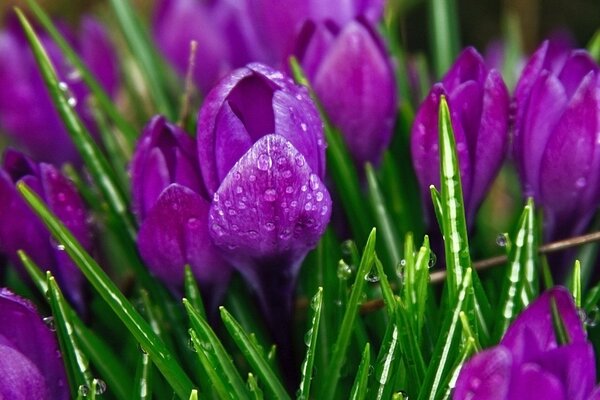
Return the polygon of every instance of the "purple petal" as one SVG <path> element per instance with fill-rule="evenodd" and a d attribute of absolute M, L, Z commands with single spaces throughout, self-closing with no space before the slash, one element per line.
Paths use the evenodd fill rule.
<path fill-rule="evenodd" d="M 471 153 L 473 157 L 473 164 L 476 172 L 473 176 L 469 210 L 474 210 L 482 201 L 501 166 L 505 156 L 509 140 L 508 134 L 509 130 L 509 96 L 508 91 L 501 77 L 497 71 L 491 70 L 486 79 L 483 91 L 483 100 L 481 116 L 476 145 Z M 471 215 L 471 220 L 475 216 Z"/>
<path fill-rule="evenodd" d="M 23 358 L 17 356 L 13 353 L 15 362 L 22 362 L 14 367 L 22 368 L 21 373 L 31 369 L 33 364 L 42 375 L 45 382 L 45 387 L 50 399 L 69 399 L 69 392 L 64 369 L 57 342 L 53 334 L 43 322 L 31 303 L 15 295 L 6 289 L 0 289 L 0 347 L 9 346 L 32 364 L 24 362 Z M 32 383 L 36 385 L 32 390 L 37 390 L 39 376 L 34 372 Z M 4 367 L 9 368 L 13 365 L 4 360 L 0 369 L 6 371 Z M 17 384 L 23 384 L 23 381 L 16 381 Z M 39 398 L 35 396 L 21 398 Z M 1 388 L 0 393 L 4 394 Z"/>
<path fill-rule="evenodd" d="M 500 343 L 509 349 L 513 356 L 515 363 L 519 364 L 537 359 L 540 354 L 558 347 L 553 326 L 551 306 L 551 298 L 555 301 L 558 311 L 563 321 L 571 343 L 586 343 L 586 336 L 580 319 L 570 294 L 565 288 L 556 287 L 544 293 L 519 316 L 508 329 Z"/>
<path fill-rule="evenodd" d="M 524 364 L 515 374 L 514 381 L 512 385 L 510 395 L 507 399 L 523 399 L 566 400 L 571 398 L 566 397 L 563 385 L 557 377 L 545 371 L 535 364 Z"/>
<path fill-rule="evenodd" d="M 305 254 L 314 247 L 327 226 L 331 211 L 331 200 L 327 190 L 317 175 L 312 172 L 303 155 L 299 153 L 289 141 L 278 135 L 267 135 L 257 141 L 230 171 L 215 194 L 209 213 L 210 233 L 217 245 L 226 252 L 228 257 L 236 267 L 244 270 L 266 268 L 270 265 L 277 265 L 280 269 L 297 268 Z"/>
<path fill-rule="evenodd" d="M 456 383 L 452 398 L 456 400 L 502 400 L 506 399 L 509 391 L 512 367 L 512 357 L 508 350 L 501 346 L 487 350 L 485 350 L 475 355 L 463 365 Z"/>
<path fill-rule="evenodd" d="M 0 344 L 0 353 L 3 357 L 0 357 L 0 398 L 5 399 L 21 400 L 36 399 L 51 399 L 45 380 L 39 368 L 21 353 L 11 347 Z M 0 342 L 2 338 L 0 335 Z"/>
<path fill-rule="evenodd" d="M 442 82 L 448 90 L 453 90 L 465 82 L 470 81 L 474 81 L 483 84 L 486 77 L 487 73 L 484 61 L 481 55 L 472 47 L 466 47 L 457 58 L 450 69 L 443 78 Z"/>
<path fill-rule="evenodd" d="M 382 51 L 380 39 L 370 27 L 358 21 L 352 21 L 346 25 L 330 48 L 313 80 L 314 88 L 332 122 L 341 129 L 352 155 L 360 165 L 368 161 L 377 163 L 383 151 L 390 141 L 394 123 L 396 107 L 395 78 L 386 52 Z"/>
<path fill-rule="evenodd" d="M 568 99 L 570 99 L 579 87 L 582 81 L 590 71 L 598 72 L 599 68 L 587 51 L 582 50 L 578 50 L 572 52 L 558 75 L 558 78 L 563 85 Z"/>
<path fill-rule="evenodd" d="M 219 151 L 219 155 L 216 159 L 216 163 L 219 181 L 222 181 L 234 165 L 240 158 L 252 145 L 252 139 L 243 124 L 235 113 L 231 109 L 229 102 L 225 102 L 222 107 L 217 117 L 217 123 L 215 129 L 216 141 L 215 146 Z"/>
<path fill-rule="evenodd" d="M 316 24 L 313 20 L 309 20 L 305 22 L 296 42 L 296 49 L 295 53 L 302 66 L 307 77 L 312 78 L 315 76 L 321 63 L 335 39 L 336 32 L 331 29 L 331 24 L 323 23 Z"/>
<path fill-rule="evenodd" d="M 571 225 L 582 213 L 584 206 L 589 207 L 590 198 L 586 194 L 593 182 L 587 183 L 595 163 L 594 157 L 597 153 L 599 129 L 598 122 L 598 107 L 600 103 L 600 92 L 597 88 L 597 79 L 594 73 L 590 72 L 580 85 L 557 124 L 550 137 L 541 161 L 540 172 L 540 183 L 541 197 L 548 214 L 548 231 L 550 235 L 564 223 Z M 587 197 L 586 201 L 582 201 L 582 197 Z"/>
<path fill-rule="evenodd" d="M 218 286 L 225 285 L 229 277 L 231 269 L 219 256 L 211 241 L 207 231 L 207 216 L 209 205 L 203 198 L 189 188 L 176 184 L 171 184 L 162 193 L 142 224 L 138 236 L 138 248 L 143 259 L 153 273 L 160 279 L 173 288 L 180 288 L 183 283 L 184 265 L 189 264 L 200 284 L 206 287 L 211 285 Z"/>

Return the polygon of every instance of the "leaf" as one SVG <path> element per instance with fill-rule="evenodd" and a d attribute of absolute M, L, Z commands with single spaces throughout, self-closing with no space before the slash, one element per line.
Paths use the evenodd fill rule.
<path fill-rule="evenodd" d="M 339 382 L 340 372 L 345 359 L 358 310 L 360 297 L 363 291 L 365 284 L 365 277 L 372 267 L 375 257 L 375 246 L 376 230 L 374 228 L 368 238 L 360 263 L 355 280 L 343 318 L 338 337 L 336 341 L 330 363 L 321 387 L 321 391 L 316 398 L 328 400 L 333 398 Z"/>
<path fill-rule="evenodd" d="M 351 392 L 350 397 L 351 400 L 362 400 L 366 398 L 368 387 L 367 388 L 370 365 L 370 346 L 368 342 L 365 346 L 362 357 Z"/>
<path fill-rule="evenodd" d="M 580 260 L 576 260 L 574 265 L 572 283 L 571 293 L 572 293 L 575 305 L 577 308 L 581 308 L 582 302 L 581 276 L 581 265 L 579 261 Z"/>
<path fill-rule="evenodd" d="M 392 392 L 394 389 L 394 380 L 395 374 L 400 365 L 400 354 L 399 330 L 403 328 L 398 322 L 397 318 L 393 318 L 388 325 L 382 343 L 377 360 L 374 367 L 373 384 L 370 386 L 375 390 L 372 397 L 378 400 L 391 398 Z"/>
<path fill-rule="evenodd" d="M 387 314 L 389 318 L 394 318 L 395 314 L 396 304 L 395 297 L 382 265 L 377 256 L 375 256 L 375 264 L 384 301 L 386 309 Z"/>
<path fill-rule="evenodd" d="M 262 391 L 260 388 L 256 379 L 252 373 L 248 373 L 248 380 L 247 378 L 248 386 L 251 395 L 254 400 L 263 400 L 264 396 Z"/>
<path fill-rule="evenodd" d="M 431 251 L 429 245 L 429 240 L 428 235 L 424 237 L 423 245 L 420 248 L 415 261 L 413 254 L 414 250 L 412 236 L 407 235 L 407 239 L 405 242 L 405 252 L 404 283 L 402 297 L 407 310 L 406 312 L 413 327 L 413 331 L 419 338 L 424 323 L 429 279 L 429 265 L 431 261 Z"/>
<path fill-rule="evenodd" d="M 206 374 L 208 374 L 217 394 L 222 398 L 243 399 L 249 398 L 246 386 L 229 355 L 208 323 L 191 304 L 187 299 L 183 299 L 183 303 L 188 314 L 192 329 L 191 335 L 194 346 Z"/>
<path fill-rule="evenodd" d="M 141 350 L 139 357 L 134 382 L 134 388 L 133 397 L 142 400 L 151 400 L 153 397 L 153 365 L 148 354 Z"/>
<path fill-rule="evenodd" d="M 428 18 L 429 26 L 431 33 L 431 51 L 435 73 L 438 78 L 442 77 L 451 66 L 459 52 L 460 46 L 457 9 L 455 0 L 428 0 L 428 9 L 429 13 Z"/>
<path fill-rule="evenodd" d="M 278 377 L 272 369 L 269 362 L 262 354 L 262 352 L 250 338 L 249 336 L 225 308 L 221 306 L 220 309 L 221 317 L 226 328 L 236 344 L 243 354 L 245 358 L 261 381 L 264 385 L 264 389 L 268 392 L 270 397 L 283 400 L 290 398 Z"/>
<path fill-rule="evenodd" d="M 426 365 L 421 351 L 420 342 L 421 335 L 415 331 L 410 322 L 410 315 L 404 303 L 400 298 L 397 302 L 396 313 L 396 323 L 399 328 L 399 340 L 402 353 L 406 368 L 408 385 L 407 390 L 411 395 L 416 396 L 417 390 L 421 386 L 426 374 Z"/>
<path fill-rule="evenodd" d="M 189 265 L 186 265 L 184 272 L 184 289 L 185 295 L 189 303 L 198 313 L 202 318 L 206 320 L 206 312 L 203 303 L 198 285 Z"/>
<path fill-rule="evenodd" d="M 113 283 L 90 255 L 82 248 L 80 244 L 56 216 L 52 214 L 37 194 L 33 191 L 23 182 L 18 182 L 17 188 L 26 201 L 41 219 L 58 243 L 64 244 L 65 250 L 87 279 L 127 328 L 144 350 L 148 352 L 154 363 L 178 395 L 186 399 L 193 387 L 192 382 L 163 342 L 152 330 L 149 325 Z"/>
<path fill-rule="evenodd" d="M 321 316 L 323 297 L 323 289 L 321 287 L 311 301 L 311 308 L 313 311 L 313 315 L 309 329 L 305 337 L 305 342 L 307 345 L 307 349 L 304 361 L 301 366 L 301 379 L 300 386 L 297 397 L 299 399 L 309 399 L 310 390 L 313 372 L 313 367 L 314 363 Z"/>

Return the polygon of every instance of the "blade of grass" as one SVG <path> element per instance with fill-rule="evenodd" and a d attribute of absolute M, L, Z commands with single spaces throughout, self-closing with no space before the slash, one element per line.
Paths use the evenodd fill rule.
<path fill-rule="evenodd" d="M 140 353 L 136 371 L 136 375 L 134 379 L 134 391 L 132 394 L 131 398 L 142 400 L 151 400 L 153 396 L 153 365 L 148 354 L 142 351 Z"/>
<path fill-rule="evenodd" d="M 346 354 L 357 315 L 360 297 L 363 292 L 365 284 L 365 277 L 372 267 L 375 257 L 376 228 L 372 229 L 366 244 L 360 263 L 355 280 L 343 318 L 338 337 L 335 344 L 329 367 L 317 398 L 326 400 L 334 398 L 340 377 L 340 373 Z"/>
<path fill-rule="evenodd" d="M 405 363 L 408 383 L 405 387 L 411 396 L 416 397 L 418 390 L 424 379 L 426 372 L 426 365 L 422 353 L 419 341 L 421 335 L 417 334 L 414 330 L 410 322 L 410 315 L 402 299 L 397 299 L 396 316 L 396 322 L 399 328 L 399 340 L 401 349 Z"/>
<path fill-rule="evenodd" d="M 301 399 L 309 399 L 310 390 L 311 386 L 315 356 L 321 316 L 323 297 L 323 289 L 320 287 L 318 291 L 311 301 L 311 309 L 313 310 L 313 314 L 310 327 L 305 337 L 305 341 L 307 345 L 307 349 L 304 361 L 301 366 L 301 379 L 300 386 L 297 397 Z"/>
<path fill-rule="evenodd" d="M 251 395 L 254 400 L 263 400 L 264 396 L 262 391 L 260 388 L 256 379 L 252 373 L 250 373 L 249 372 L 247 381 L 248 383 L 248 387 Z"/>
<path fill-rule="evenodd" d="M 388 325 L 379 353 L 377 360 L 374 367 L 373 382 L 371 386 L 375 391 L 372 397 L 378 400 L 391 398 L 394 387 L 394 383 L 393 378 L 397 369 L 400 367 L 400 356 L 401 352 L 399 340 L 399 326 L 397 318 L 393 318 Z"/>
<path fill-rule="evenodd" d="M 367 394 L 368 388 L 368 380 L 370 365 L 370 345 L 368 342 L 365 347 L 363 352 L 361 361 L 359 365 L 355 380 L 351 390 L 350 399 L 353 400 L 361 400 L 365 399 Z"/>
<path fill-rule="evenodd" d="M 273 398 L 284 400 L 290 398 L 278 377 L 273 370 L 268 360 L 262 355 L 262 351 L 258 348 L 239 324 L 224 307 L 220 306 L 220 311 L 222 320 L 227 330 L 234 341 L 243 354 L 246 360 L 264 385 L 264 388 L 269 394 Z"/>
<path fill-rule="evenodd" d="M 198 313 L 203 319 L 207 319 L 205 310 L 197 282 L 193 274 L 189 265 L 186 264 L 184 274 L 184 291 L 186 298 L 189 303 Z"/>
<path fill-rule="evenodd" d="M 457 12 L 455 0 L 428 0 L 428 19 L 431 36 L 431 51 L 433 58 L 433 62 L 435 73 L 438 78 L 442 77 L 452 64 L 460 49 Z"/>
<path fill-rule="evenodd" d="M 387 314 L 389 318 L 394 318 L 395 315 L 396 303 L 394 294 L 389 282 L 386 274 L 381 263 L 376 254 L 375 259 L 375 264 L 377 272 L 379 279 L 379 283 L 384 301 L 385 306 Z"/>
<path fill-rule="evenodd" d="M 119 290 L 95 261 L 83 248 L 80 244 L 56 216 L 52 214 L 38 195 L 22 182 L 18 182 L 17 188 L 26 201 L 41 219 L 58 243 L 65 245 L 65 250 L 87 279 L 125 325 L 133 336 L 148 353 L 157 367 L 178 395 L 182 398 L 186 398 L 193 387 L 192 382 L 163 342 L 152 330 L 149 325 Z"/>
<path fill-rule="evenodd" d="M 582 302 L 581 274 L 581 265 L 579 261 L 580 260 L 576 260 L 574 265 L 571 292 L 573 296 L 575 304 L 577 308 L 581 308 Z"/>

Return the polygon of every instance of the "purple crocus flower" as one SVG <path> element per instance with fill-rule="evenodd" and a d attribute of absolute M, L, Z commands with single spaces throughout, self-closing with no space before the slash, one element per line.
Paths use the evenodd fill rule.
<path fill-rule="evenodd" d="M 38 160 L 58 164 L 65 162 L 80 163 L 80 158 L 66 131 L 58 113 L 54 107 L 22 30 L 15 21 L 9 21 L 5 29 L 0 32 L 0 85 L 3 89 L 0 93 L 0 130 L 10 136 L 11 140 Z M 114 95 L 118 84 L 118 67 L 112 46 L 103 27 L 94 19 L 86 17 L 81 20 L 78 35 L 74 35 L 68 28 L 61 26 L 63 33 L 86 63 L 109 94 Z M 94 130 L 92 116 L 86 102 L 89 92 L 78 71 L 74 69 L 62 55 L 60 50 L 45 32 L 38 32 L 41 41 L 48 53 L 62 81 L 66 96 L 90 129 Z"/>
<path fill-rule="evenodd" d="M 51 271 L 68 298 L 78 309 L 83 310 L 85 305 L 83 292 L 84 277 L 64 250 L 62 245 L 54 242 L 50 233 L 17 192 L 15 184 L 21 181 L 31 187 L 74 235 L 86 250 L 91 250 L 91 237 L 86 218 L 86 210 L 83 202 L 72 183 L 62 175 L 53 165 L 45 163 L 36 163 L 23 154 L 10 149 L 5 152 L 2 167 L 0 171 L 0 240 L 0 253 L 6 255 L 14 266 L 21 266 L 17 251 L 22 248 L 41 268 Z M 25 275 L 24 269 L 19 269 Z"/>
<path fill-rule="evenodd" d="M 331 199 L 322 181 L 325 171 L 325 148 L 322 123 L 317 110 L 306 89 L 296 85 L 282 73 L 260 64 L 253 63 L 232 73 L 224 79 L 209 93 L 199 114 L 198 135 L 198 150 L 201 170 L 208 193 L 213 196 L 209 217 L 209 231 L 215 243 L 227 258 L 255 287 L 272 326 L 276 326 L 289 317 L 294 283 L 300 263 L 309 250 L 315 246 L 329 221 L 331 210 Z"/>
<path fill-rule="evenodd" d="M 509 109 L 509 97 L 507 89 L 500 75 L 496 70 L 487 68 L 482 58 L 474 48 L 468 48 L 463 51 L 440 83 L 436 83 L 418 110 L 412 129 L 411 150 L 415 171 L 420 184 L 424 201 L 429 204 L 429 185 L 439 186 L 439 163 L 438 118 L 440 99 L 442 95 L 446 96 L 449 105 L 460 169 L 464 200 L 468 223 L 473 224 L 476 210 L 486 194 L 503 161 L 508 143 Z"/>
<path fill-rule="evenodd" d="M 178 127 L 167 122 L 164 117 L 159 116 L 153 118 L 145 128 L 136 148 L 131 165 L 133 208 L 141 223 L 138 239 L 138 246 L 142 257 L 152 272 L 176 292 L 183 286 L 184 266 L 189 264 L 195 276 L 198 280 L 211 306 L 216 306 L 226 288 L 232 269 L 222 258 L 213 244 L 208 232 L 208 213 L 210 205 L 198 167 L 198 159 L 194 140 Z"/>
<path fill-rule="evenodd" d="M 366 162 L 377 163 L 392 137 L 397 105 L 395 79 L 388 54 L 383 45 L 382 40 L 372 26 L 363 17 L 352 21 L 341 27 L 330 20 L 317 24 L 310 21 L 306 23 L 298 40 L 297 55 L 316 93 L 332 123 L 340 129 L 344 136 L 350 152 L 360 166 Z"/>
<path fill-rule="evenodd" d="M 586 339 L 586 335 L 571 296 L 566 289 L 557 287 L 545 293 L 527 308 L 511 325 L 498 346 L 479 352 L 463 366 L 458 378 L 453 395 L 453 400 L 495 400 L 512 399 L 516 400 L 539 399 L 558 400 L 562 399 L 577 400 L 600 399 L 600 388 L 594 389 L 596 377 L 596 368 L 593 347 Z M 558 345 L 552 315 L 552 302 L 556 303 L 556 308 L 563 322 L 569 340 L 568 344 Z"/>
<path fill-rule="evenodd" d="M 0 288 L 0 355 L 0 398 L 5 399 L 18 400 L 37 399 L 44 400 L 57 399 L 70 399 L 69 390 L 65 371 L 57 342 L 52 332 L 41 319 L 32 303 L 14 294 L 6 288 Z"/>
<path fill-rule="evenodd" d="M 516 113 L 515 121 L 514 156 L 524 188 L 524 195 L 533 197 L 544 209 L 546 239 L 554 240 L 581 233 L 589 222 L 600 200 L 600 68 L 585 50 L 569 50 L 546 40 L 532 56 L 523 71 L 515 91 Z"/>

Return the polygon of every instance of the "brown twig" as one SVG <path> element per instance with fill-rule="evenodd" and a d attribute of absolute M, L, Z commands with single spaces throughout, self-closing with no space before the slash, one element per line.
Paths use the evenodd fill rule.
<path fill-rule="evenodd" d="M 190 50 L 185 80 L 185 89 L 182 98 L 181 103 L 182 101 L 180 116 L 179 115 L 178 125 L 182 127 L 189 112 L 190 106 L 190 101 L 192 93 L 194 89 L 193 79 L 193 75 L 196 63 L 196 56 L 198 44 L 194 39 L 190 43 Z"/>

